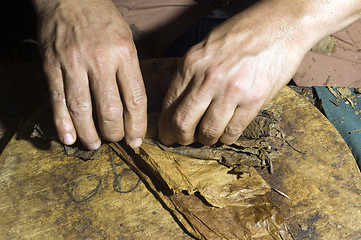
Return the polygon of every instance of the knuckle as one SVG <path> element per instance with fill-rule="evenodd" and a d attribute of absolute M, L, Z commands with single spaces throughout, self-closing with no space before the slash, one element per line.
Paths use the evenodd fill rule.
<path fill-rule="evenodd" d="M 50 98 L 53 103 L 58 104 L 58 103 L 65 104 L 66 100 L 65 98 L 65 94 L 64 91 L 51 90 L 50 93 Z"/>
<path fill-rule="evenodd" d="M 91 114 L 92 108 L 90 104 L 83 101 L 79 99 L 74 99 L 76 100 L 69 100 L 67 106 L 69 111 L 72 116 L 77 117 L 82 117 Z"/>
<path fill-rule="evenodd" d="M 197 59 L 195 55 L 195 51 L 189 50 L 191 51 L 189 51 L 185 54 L 184 61 L 184 68 L 189 68 L 191 67 L 196 63 Z"/>
<path fill-rule="evenodd" d="M 56 128 L 60 130 L 69 131 L 71 131 L 72 121 L 68 117 L 62 116 L 55 116 L 54 119 L 54 123 Z"/>
<path fill-rule="evenodd" d="M 114 51 L 111 49 L 104 47 L 103 49 L 102 46 L 96 46 L 91 49 L 91 51 L 89 55 L 90 59 L 89 60 L 92 68 L 96 77 L 100 78 L 104 78 L 104 77 L 109 75 L 109 71 L 114 63 L 116 59 L 114 56 L 116 51 Z"/>
<path fill-rule="evenodd" d="M 243 127 L 241 126 L 227 126 L 224 131 L 224 135 L 225 134 L 229 137 L 234 138 L 238 137 L 243 131 Z"/>
<path fill-rule="evenodd" d="M 264 91 L 258 88 L 257 90 L 253 91 L 252 92 L 249 96 L 249 101 L 255 104 L 262 104 L 267 98 L 268 97 L 266 91 Z"/>
<path fill-rule="evenodd" d="M 186 77 L 192 74 L 194 74 L 193 73 L 197 67 L 198 64 L 197 63 L 198 59 L 195 52 L 194 51 L 191 51 L 187 52 L 184 58 L 183 63 L 181 66 L 182 74 L 183 72 L 183 77 Z"/>
<path fill-rule="evenodd" d="M 47 49 L 42 52 L 43 64 L 44 71 L 48 78 L 53 75 L 54 71 L 55 70 L 60 69 L 61 66 L 59 61 L 54 52 L 50 50 Z"/>
<path fill-rule="evenodd" d="M 163 108 L 167 109 L 171 107 L 173 105 L 176 98 L 176 96 L 175 95 L 170 93 L 169 91 L 164 98 L 163 101 Z"/>
<path fill-rule="evenodd" d="M 110 62 L 109 59 L 109 55 L 108 55 L 101 50 L 97 51 L 96 52 L 92 57 L 93 64 L 94 66 L 98 72 L 103 73 L 107 71 L 108 69 L 108 63 Z"/>
<path fill-rule="evenodd" d="M 63 65 L 70 65 L 68 66 L 78 65 L 80 62 L 81 55 L 79 50 L 78 47 L 71 45 L 72 46 L 67 46 L 64 50 L 60 51 L 59 50 L 60 59 L 64 59 L 62 61 Z"/>
<path fill-rule="evenodd" d="M 99 106 L 99 114 L 102 120 L 106 122 L 110 121 L 114 121 L 120 118 L 122 111 L 122 107 L 120 104 L 114 103 L 104 103 Z"/>
<path fill-rule="evenodd" d="M 190 121 L 187 113 L 183 112 L 179 112 L 175 114 L 172 119 L 172 125 L 177 133 L 177 135 L 184 136 L 190 129 Z"/>
<path fill-rule="evenodd" d="M 237 96 L 241 97 L 241 102 L 245 103 L 246 104 L 258 105 L 262 105 L 268 97 L 268 95 L 267 91 L 264 86 L 249 86 L 247 87 L 248 84 L 243 84 L 243 80 L 237 79 L 239 80 L 234 80 L 230 82 L 227 89 L 228 93 L 232 96 Z"/>
<path fill-rule="evenodd" d="M 130 40 L 126 38 L 127 39 L 123 39 L 119 40 L 118 50 L 120 54 L 124 57 L 132 58 L 137 55 L 137 51 L 133 41 Z"/>
<path fill-rule="evenodd" d="M 45 48 L 41 49 L 43 56 L 42 54 L 44 62 L 45 63 L 50 63 L 55 62 L 56 57 L 54 51 L 49 47 L 43 47 Z"/>
<path fill-rule="evenodd" d="M 210 90 L 214 89 L 218 89 L 217 88 L 220 90 L 225 87 L 223 86 L 226 79 L 225 80 L 224 74 L 220 71 L 219 71 L 217 67 L 211 67 L 205 72 L 205 76 L 203 80 L 201 89 L 206 95 Z"/>
<path fill-rule="evenodd" d="M 139 88 L 134 89 L 131 94 L 130 93 L 128 97 L 126 100 L 126 104 L 128 111 L 138 111 L 145 108 L 147 104 L 147 99 L 145 94 L 141 87 L 137 87 Z"/>
<path fill-rule="evenodd" d="M 233 79 L 229 82 L 228 86 L 228 90 L 227 88 L 228 92 L 229 92 L 237 94 L 242 94 L 242 96 L 245 92 L 245 88 L 244 84 L 243 84 L 241 79 Z"/>
<path fill-rule="evenodd" d="M 207 125 L 202 125 L 200 129 L 200 134 L 204 137 L 209 140 L 218 140 L 219 136 L 221 135 L 221 131 L 219 129 L 214 126 L 206 124 Z"/>
<path fill-rule="evenodd" d="M 211 83 L 209 84 L 213 84 L 219 82 L 219 80 L 223 80 L 226 79 L 225 76 L 225 72 L 223 71 L 218 67 L 213 66 L 208 69 L 207 69 L 205 77 L 205 81 Z"/>

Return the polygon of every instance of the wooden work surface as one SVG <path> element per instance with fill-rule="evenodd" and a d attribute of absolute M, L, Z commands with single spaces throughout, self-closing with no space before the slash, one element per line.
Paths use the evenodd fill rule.
<path fill-rule="evenodd" d="M 17 133 L 9 142 L 0 157 L 0 190 L 2 194 L 0 201 L 0 239 L 187 239 L 191 239 L 179 226 L 172 217 L 159 203 L 138 178 L 106 144 L 94 155 L 95 159 L 86 161 L 65 155 L 63 146 L 51 138 L 42 136 L 38 133 L 30 137 L 35 125 L 40 121 L 48 121 L 45 110 L 41 110 L 19 128 Z M 361 176 L 351 153 L 339 134 L 322 114 L 304 99 L 286 87 L 272 103 L 282 106 L 282 129 L 293 147 L 287 145 L 273 162 L 274 174 L 270 175 L 266 169 L 259 171 L 272 187 L 286 193 L 291 199 L 286 198 L 275 192 L 271 192 L 271 197 L 279 207 L 296 239 L 361 239 Z M 149 102 L 149 110 L 153 112 L 159 111 L 161 107 L 161 98 L 165 91 L 168 82 L 176 67 L 176 60 L 170 59 L 143 61 L 142 70 L 147 87 Z"/>

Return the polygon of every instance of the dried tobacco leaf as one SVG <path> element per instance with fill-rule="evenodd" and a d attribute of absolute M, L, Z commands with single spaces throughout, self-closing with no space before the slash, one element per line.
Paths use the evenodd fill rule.
<path fill-rule="evenodd" d="M 337 39 L 335 37 L 329 36 L 327 36 L 320 41 L 314 46 L 312 47 L 311 51 L 322 54 L 328 55 L 332 55 L 332 54 L 335 50 L 335 43 Z"/>
<path fill-rule="evenodd" d="M 216 208 L 203 204 L 201 198 L 195 194 L 187 195 L 180 193 L 171 196 L 170 199 L 178 211 L 182 212 L 185 217 L 200 234 L 205 239 L 277 239 L 282 240 L 293 239 L 288 228 L 278 210 L 270 201 L 266 196 L 258 196 L 245 200 L 245 206 L 229 206 L 222 208 Z"/>
<path fill-rule="evenodd" d="M 327 86 L 327 87 L 331 93 L 336 99 L 336 101 L 339 101 L 341 98 L 337 92 L 330 86 Z"/>
<path fill-rule="evenodd" d="M 208 160 L 214 160 L 228 167 L 232 168 L 231 172 L 237 174 L 246 173 L 250 172 L 249 167 L 263 167 L 270 166 L 271 159 L 277 155 L 277 151 L 281 149 L 285 142 L 279 123 L 279 109 L 277 109 L 273 106 L 269 106 L 268 108 L 261 111 L 245 130 L 242 135 L 234 144 L 228 145 L 218 144 L 211 146 L 204 146 L 196 143 L 188 146 L 173 146 L 169 147 L 162 144 L 155 138 L 149 138 L 144 141 L 147 143 L 156 145 L 166 152 L 170 152 L 193 158 Z"/>
<path fill-rule="evenodd" d="M 253 168 L 253 176 L 245 175 L 239 178 L 235 175 L 227 174 L 228 169 L 215 161 L 195 159 L 164 151 L 155 145 L 143 144 L 139 149 L 134 151 L 123 144 L 111 144 L 112 147 L 142 179 L 156 196 L 186 230 L 199 239 L 294 239 L 278 210 L 264 194 L 269 191 L 269 187 Z"/>
<path fill-rule="evenodd" d="M 154 145 L 144 144 L 139 148 L 134 151 L 146 162 L 148 167 L 158 174 L 167 184 L 170 190 L 176 193 L 184 191 L 191 193 L 200 192 L 207 202 L 216 207 L 223 207 L 226 205 L 240 204 L 245 199 L 258 195 L 264 195 L 271 190 L 270 188 L 260 175 L 252 168 L 249 169 L 252 174 L 245 174 L 240 179 L 236 176 L 232 174 L 228 174 L 228 168 L 216 162 L 212 161 L 192 158 L 169 152 L 166 152 Z"/>
<path fill-rule="evenodd" d="M 345 103 L 349 103 L 354 110 L 355 108 L 355 102 L 354 104 L 351 94 L 352 96 L 352 93 L 350 89 L 348 88 L 337 88 L 337 92 L 340 93 L 341 97 L 344 99 Z"/>
<path fill-rule="evenodd" d="M 97 155 L 101 153 L 101 148 L 92 151 L 85 149 L 84 148 L 84 147 L 77 145 L 67 146 L 69 145 L 63 145 L 64 147 L 65 153 L 66 155 L 75 157 L 79 158 L 83 160 L 90 160 L 95 159 Z"/>
<path fill-rule="evenodd" d="M 272 166 L 270 158 L 283 146 L 286 140 L 279 126 L 279 112 L 270 107 L 260 112 L 260 113 L 238 141 L 231 145 L 217 144 L 213 146 L 202 146 L 198 144 L 187 146 L 174 146 L 170 147 L 162 145 L 156 138 L 156 134 L 154 116 L 150 116 L 148 136 L 139 149 L 131 150 L 124 145 L 116 144 L 111 145 L 124 159 L 130 166 L 149 186 L 157 197 L 188 231 L 200 239 L 293 239 L 284 220 L 275 205 L 264 195 L 272 189 L 255 170 L 252 166 Z M 234 175 L 229 173 L 242 173 L 247 172 L 251 174 Z"/>

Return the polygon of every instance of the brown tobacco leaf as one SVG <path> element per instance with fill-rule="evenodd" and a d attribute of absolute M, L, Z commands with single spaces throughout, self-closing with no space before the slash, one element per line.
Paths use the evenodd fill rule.
<path fill-rule="evenodd" d="M 271 136 L 272 137 L 277 137 L 281 130 L 279 122 L 280 118 L 280 117 L 279 113 L 280 109 L 278 109 L 274 106 L 271 105 L 267 108 L 262 110 L 247 127 L 242 134 L 242 138 L 258 139 Z"/>
<path fill-rule="evenodd" d="M 149 138 L 144 141 L 147 143 L 156 145 L 166 152 L 170 152 L 193 158 L 208 160 L 214 160 L 228 167 L 232 168 L 232 173 L 240 174 L 250 172 L 249 167 L 261 167 L 270 166 L 271 159 L 277 154 L 277 150 L 280 150 L 285 142 L 279 124 L 279 111 L 276 109 L 268 110 L 270 109 L 263 109 L 246 129 L 238 140 L 233 145 L 226 145 L 218 144 L 211 146 L 203 146 L 197 143 L 187 146 L 173 146 L 169 147 L 162 144 L 155 138 Z"/>
<path fill-rule="evenodd" d="M 252 147 L 248 148 L 237 148 L 237 145 L 231 146 L 200 146 L 195 144 L 188 146 L 167 147 L 156 141 L 152 143 L 157 145 L 163 150 L 167 152 L 174 153 L 185 156 L 198 159 L 207 160 L 213 160 L 226 166 L 233 168 L 233 173 L 242 173 L 244 172 L 249 173 L 249 166 L 266 166 L 266 163 L 259 158 L 260 150 L 256 148 Z M 145 142 L 151 142 L 148 138 Z"/>
<path fill-rule="evenodd" d="M 345 103 L 349 103 L 354 110 L 355 108 L 355 103 L 354 103 L 351 95 L 352 93 L 350 89 L 348 88 L 337 88 L 337 92 L 339 92 L 341 96 L 345 101 Z"/>
<path fill-rule="evenodd" d="M 64 145 L 65 155 L 76 157 L 85 160 L 91 160 L 96 158 L 101 151 L 100 148 L 96 150 L 90 151 L 80 146 L 76 145 L 74 145 L 70 146 Z"/>
<path fill-rule="evenodd" d="M 190 193 L 200 192 L 207 202 L 216 207 L 223 207 L 226 205 L 238 204 L 245 199 L 258 195 L 263 195 L 270 191 L 270 187 L 268 185 L 256 171 L 252 167 L 250 170 L 252 174 L 244 174 L 238 182 L 237 176 L 228 173 L 228 168 L 214 161 L 192 158 L 169 152 L 166 152 L 156 146 L 147 144 L 143 144 L 139 149 L 135 150 L 138 155 L 147 162 L 150 168 L 157 172 L 167 183 L 168 186 L 173 192 L 178 193 L 182 191 L 186 191 Z"/>
<path fill-rule="evenodd" d="M 332 95 L 335 96 L 337 103 L 340 99 L 344 99 L 345 103 L 346 104 L 350 104 L 353 109 L 355 109 L 355 102 L 352 100 L 354 100 L 354 96 L 351 95 L 352 93 L 350 89 L 348 88 L 337 88 L 336 91 L 331 87 L 329 85 L 328 88 Z M 337 105 L 336 103 L 335 105 Z"/>
<path fill-rule="evenodd" d="M 123 144 L 112 144 L 111 146 L 140 177 L 157 198 L 171 213 L 188 232 L 200 239 L 293 239 L 282 217 L 276 207 L 263 195 L 271 189 L 252 167 L 252 175 L 244 174 L 240 178 L 232 174 L 227 174 L 228 168 L 219 164 L 215 161 L 195 159 L 164 151 L 154 145 L 144 144 L 138 149 L 134 151 Z"/>
<path fill-rule="evenodd" d="M 322 54 L 328 55 L 332 55 L 336 48 L 335 47 L 336 38 L 331 36 L 327 36 L 320 41 L 314 46 L 312 47 L 311 51 Z"/>
<path fill-rule="evenodd" d="M 156 140 L 156 121 L 150 116 L 147 137 L 140 148 L 133 150 L 123 144 L 111 144 L 112 147 L 123 159 L 140 177 L 157 198 L 189 233 L 200 239 L 293 239 L 284 220 L 276 207 L 265 195 L 271 188 L 255 170 L 252 166 L 265 166 L 268 159 L 278 150 L 282 147 L 285 141 L 284 136 L 278 124 L 278 112 L 274 110 L 264 109 L 256 118 L 238 141 L 231 145 L 200 146 L 195 144 L 190 146 L 166 147 Z M 235 175 L 230 173 L 230 166 L 237 172 L 249 172 L 250 174 Z"/>
<path fill-rule="evenodd" d="M 194 194 L 190 195 L 179 193 L 171 196 L 170 198 L 178 211 L 182 212 L 189 222 L 199 231 L 203 238 L 208 239 L 280 239 L 284 240 L 293 238 L 290 234 L 286 225 L 282 217 L 279 213 L 277 208 L 271 203 L 269 199 L 264 196 L 256 196 L 245 201 L 245 206 L 229 206 L 222 208 L 216 208 L 204 204 L 198 196 Z"/>
<path fill-rule="evenodd" d="M 341 98 L 339 94 L 330 86 L 327 86 L 328 89 L 331 93 L 336 99 L 336 101 L 339 101 Z"/>

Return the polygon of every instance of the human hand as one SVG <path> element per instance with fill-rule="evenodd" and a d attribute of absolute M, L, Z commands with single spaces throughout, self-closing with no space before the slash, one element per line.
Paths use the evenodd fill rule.
<path fill-rule="evenodd" d="M 75 1 L 59 0 L 55 1 L 41 0 L 33 0 L 38 15 L 39 27 L 39 44 L 43 59 L 44 70 L 48 80 L 51 101 L 54 113 L 54 119 L 60 140 L 65 144 L 69 145 L 74 143 L 77 137 L 85 147 L 92 150 L 98 148 L 101 143 L 93 117 L 93 109 L 96 105 L 97 118 L 101 134 L 109 142 L 115 142 L 125 137 L 126 142 L 132 147 L 138 147 L 141 143 L 146 131 L 146 96 L 135 47 L 128 25 L 110 0 L 83 0 Z M 95 106 L 91 104 L 94 97 Z"/>
<path fill-rule="evenodd" d="M 233 18 L 210 33 L 206 39 L 189 50 L 175 76 L 164 99 L 163 108 L 159 121 L 159 137 L 164 144 L 169 145 L 176 143 L 187 145 L 197 140 L 204 145 L 213 145 L 219 140 L 227 145 L 236 141 L 247 126 L 257 114 L 281 89 L 292 78 L 309 46 L 300 44 L 295 40 L 294 32 L 298 31 L 292 19 L 283 17 L 282 11 L 275 16 L 264 3 Z"/>

